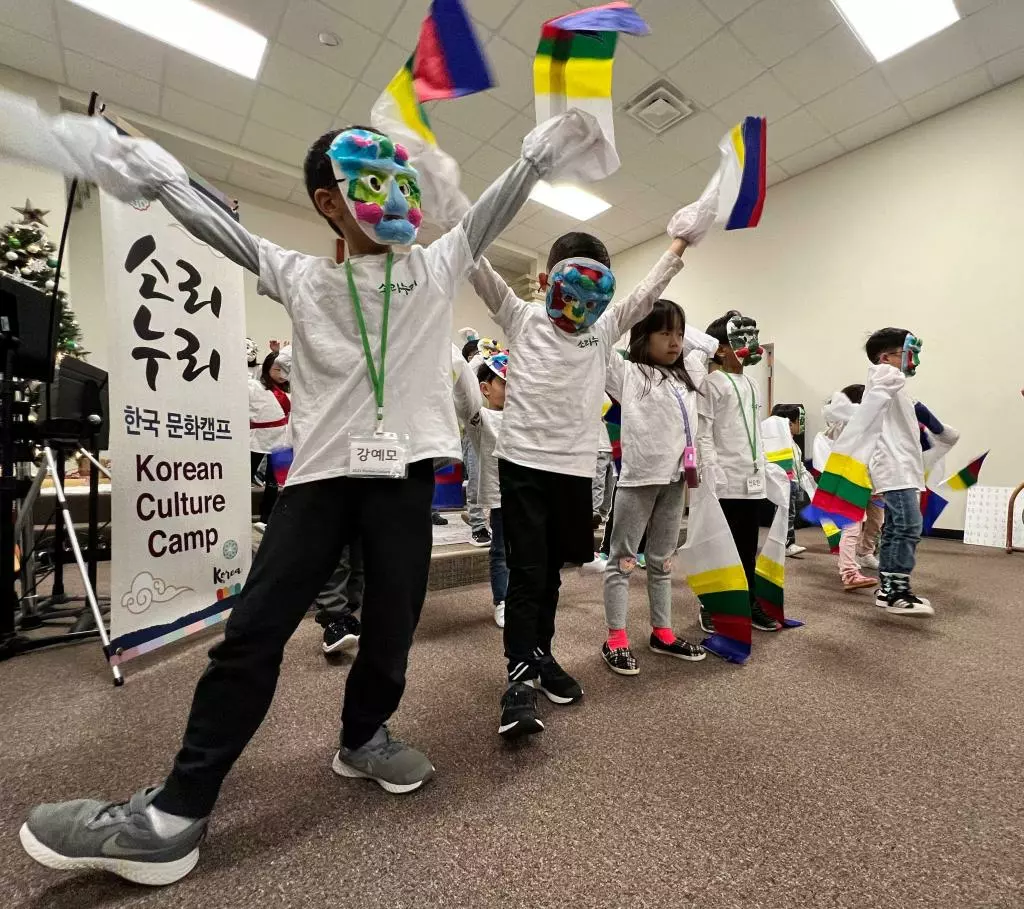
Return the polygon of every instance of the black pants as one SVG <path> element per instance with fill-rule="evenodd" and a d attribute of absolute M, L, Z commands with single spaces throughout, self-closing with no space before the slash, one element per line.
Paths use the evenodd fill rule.
<path fill-rule="evenodd" d="M 760 513 L 764 503 L 764 499 L 721 499 L 720 503 L 737 549 L 745 573 L 752 603 L 754 599 L 754 590 L 755 570 L 759 540 Z"/>
<path fill-rule="evenodd" d="M 251 479 L 255 483 L 258 470 L 264 459 L 268 459 L 264 475 L 264 481 L 259 518 L 265 524 L 268 520 L 279 493 L 279 489 L 274 472 L 270 465 L 268 455 L 251 451 Z"/>
<path fill-rule="evenodd" d="M 358 538 L 362 542 L 366 581 L 359 650 L 348 676 L 341 715 L 343 744 L 350 749 L 364 744 L 397 708 L 404 690 L 408 655 L 426 592 L 432 542 L 430 511 L 434 481 L 431 461 L 413 463 L 405 480 L 335 478 L 284 488 L 246 581 L 225 627 L 223 640 L 210 651 L 210 662 L 197 686 L 181 748 L 164 788 L 154 802 L 159 809 L 193 818 L 210 814 L 224 778 L 265 717 L 275 690 L 285 645 L 335 569 L 344 545 Z"/>
<path fill-rule="evenodd" d="M 550 654 L 560 585 L 560 569 L 564 563 L 583 563 L 593 560 L 592 497 L 592 479 L 532 469 L 499 458 L 499 474 L 506 555 L 509 578 L 505 617 L 504 641 L 510 679 L 525 681 L 536 676 L 541 657 Z"/>

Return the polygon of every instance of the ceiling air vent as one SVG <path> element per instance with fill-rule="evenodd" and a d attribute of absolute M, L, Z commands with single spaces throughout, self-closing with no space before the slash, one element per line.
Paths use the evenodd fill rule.
<path fill-rule="evenodd" d="M 663 133 L 690 116 L 694 113 L 694 105 L 685 99 L 682 95 L 672 84 L 665 80 L 658 80 L 631 100 L 625 107 L 626 113 L 656 135 Z"/>

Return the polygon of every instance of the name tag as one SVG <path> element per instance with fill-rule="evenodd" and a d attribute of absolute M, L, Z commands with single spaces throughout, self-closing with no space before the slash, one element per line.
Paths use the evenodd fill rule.
<path fill-rule="evenodd" d="M 407 477 L 407 448 L 403 441 L 394 433 L 370 433 L 368 434 L 350 434 L 349 439 L 349 475 L 355 477 L 368 477 L 397 479 Z"/>
<path fill-rule="evenodd" d="M 764 479 L 762 473 L 758 472 L 752 476 L 747 478 L 746 483 L 748 494 L 752 495 L 762 493 L 764 492 Z"/>

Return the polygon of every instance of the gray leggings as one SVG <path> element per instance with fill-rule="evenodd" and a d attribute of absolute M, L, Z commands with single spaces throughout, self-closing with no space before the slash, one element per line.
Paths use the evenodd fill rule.
<path fill-rule="evenodd" d="M 605 575 L 604 597 L 607 627 L 612 630 L 625 629 L 628 604 L 629 577 L 635 566 L 635 555 L 642 536 L 647 528 L 646 562 L 648 594 L 652 627 L 671 627 L 672 619 L 671 572 L 673 554 L 677 550 L 684 498 L 684 485 L 682 481 L 667 485 L 631 487 L 620 486 L 616 489 L 614 520 L 611 542 L 611 550 Z"/>

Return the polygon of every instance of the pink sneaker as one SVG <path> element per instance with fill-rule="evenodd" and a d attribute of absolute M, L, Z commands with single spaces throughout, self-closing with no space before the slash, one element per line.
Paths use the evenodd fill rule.
<path fill-rule="evenodd" d="M 877 579 L 872 578 L 859 573 L 843 577 L 843 583 L 844 591 L 848 592 L 871 587 L 876 587 L 878 583 Z"/>

